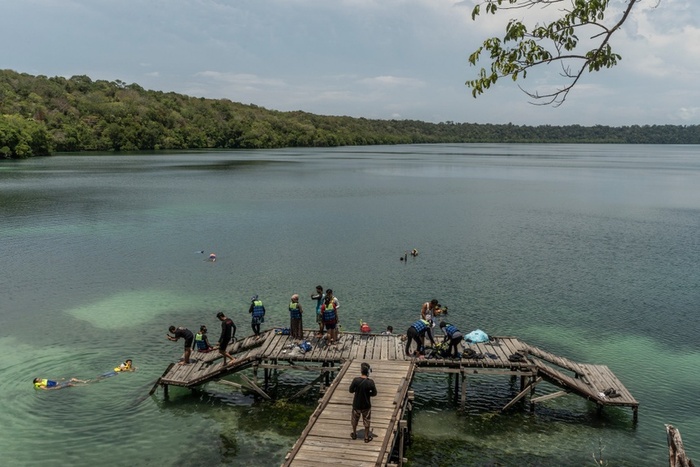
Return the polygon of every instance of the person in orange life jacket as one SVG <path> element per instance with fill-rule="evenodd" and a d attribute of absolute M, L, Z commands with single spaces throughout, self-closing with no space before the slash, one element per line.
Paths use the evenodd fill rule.
<path fill-rule="evenodd" d="M 450 346 L 448 350 L 448 354 L 452 356 L 452 358 L 458 358 L 459 354 L 458 351 L 458 347 L 462 340 L 463 336 L 461 332 L 453 325 L 449 324 L 444 321 L 441 321 L 440 324 L 441 329 L 444 334 L 444 338 L 443 342 L 449 342 Z"/>
<path fill-rule="evenodd" d="M 260 324 L 264 323 L 265 309 L 261 300 L 260 301 L 258 295 L 254 295 L 251 299 L 251 304 L 249 308 L 249 312 L 252 316 L 252 321 L 251 326 L 255 336 L 256 336 L 256 340 L 260 338 Z"/>
<path fill-rule="evenodd" d="M 357 438 L 357 427 L 360 417 L 362 417 L 364 429 L 364 443 L 370 442 L 373 438 L 370 431 L 371 415 L 371 397 L 378 395 L 374 381 L 368 377 L 371 371 L 370 364 L 363 362 L 361 365 L 361 376 L 354 378 L 349 388 L 349 392 L 354 394 L 352 406 L 351 424 L 352 428 L 351 437 L 353 440 Z"/>
<path fill-rule="evenodd" d="M 226 358 L 230 359 L 232 364 L 235 360 L 235 359 L 226 349 L 232 338 L 235 338 L 236 326 L 230 318 L 227 318 L 223 312 L 218 312 L 216 316 L 221 322 L 221 332 L 218 344 L 218 349 L 223 358 L 223 366 L 227 365 Z"/>
<path fill-rule="evenodd" d="M 339 303 L 337 299 L 333 294 L 332 289 L 327 289 L 323 301 L 321 309 L 324 326 L 328 332 L 326 337 L 328 340 L 330 345 L 338 343 L 339 336 L 337 327 L 339 321 L 339 317 L 338 313 Z"/>
<path fill-rule="evenodd" d="M 169 332 L 174 334 L 174 336 L 170 336 L 169 334 L 165 334 L 168 340 L 175 342 L 179 340 L 179 338 L 184 338 L 185 341 L 184 346 L 184 359 L 178 364 L 190 364 L 190 359 L 191 349 L 194 338 L 194 335 L 188 328 L 171 326 L 169 328 Z"/>
<path fill-rule="evenodd" d="M 405 350 L 406 355 L 408 356 L 412 355 L 410 349 L 412 341 L 415 341 L 417 345 L 417 353 L 423 353 L 424 349 L 423 343 L 425 334 L 429 330 L 430 326 L 430 322 L 424 319 L 420 319 L 414 323 L 408 328 L 407 333 L 407 338 Z"/>
<path fill-rule="evenodd" d="M 295 294 L 291 296 L 291 300 L 289 305 L 290 319 L 290 334 L 293 339 L 298 339 L 300 340 L 304 338 L 303 331 L 302 317 L 303 311 L 302 307 L 299 301 L 299 294 Z"/>

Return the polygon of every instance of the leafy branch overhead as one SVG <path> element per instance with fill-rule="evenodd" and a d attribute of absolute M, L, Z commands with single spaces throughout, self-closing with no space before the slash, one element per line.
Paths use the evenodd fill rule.
<path fill-rule="evenodd" d="M 543 13 L 548 13 L 559 4 L 561 9 L 556 10 L 556 18 L 550 22 L 537 22 L 531 25 L 517 19 L 510 19 L 502 39 L 495 37 L 488 38 L 469 58 L 470 65 L 477 66 L 481 60 L 490 59 L 490 69 L 481 68 L 477 78 L 466 82 L 474 97 L 482 94 L 501 78 L 510 77 L 514 82 L 519 78 L 526 78 L 530 69 L 555 63 L 559 65 L 563 83 L 556 85 L 553 90 L 544 92 L 522 90 L 532 99 L 534 104 L 559 106 L 564 102 L 569 92 L 578 82 L 585 72 L 592 72 L 615 66 L 622 57 L 611 48 L 611 39 L 628 18 L 631 11 L 642 0 L 619 0 L 623 7 L 619 11 L 609 6 L 610 0 L 484 0 L 474 7 L 472 14 L 473 21 L 483 12 L 494 15 L 501 10 L 531 10 L 539 7 Z M 610 14 L 613 19 L 606 18 L 606 13 Z"/>

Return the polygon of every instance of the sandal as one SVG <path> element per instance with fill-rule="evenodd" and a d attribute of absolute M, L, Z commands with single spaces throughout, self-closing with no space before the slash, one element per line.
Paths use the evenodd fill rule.
<path fill-rule="evenodd" d="M 374 439 L 372 438 L 374 437 L 370 436 L 364 439 L 365 444 L 366 443 L 368 443 Z"/>
<path fill-rule="evenodd" d="M 357 438 L 357 434 L 355 433 L 351 433 L 350 435 L 351 439 L 356 440 Z"/>

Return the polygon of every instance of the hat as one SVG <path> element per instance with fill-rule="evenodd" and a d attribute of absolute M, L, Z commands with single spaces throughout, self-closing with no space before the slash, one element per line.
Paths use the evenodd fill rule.
<path fill-rule="evenodd" d="M 251 301 L 254 301 L 258 299 L 260 297 L 257 295 L 258 294 L 254 295 L 251 297 Z"/>

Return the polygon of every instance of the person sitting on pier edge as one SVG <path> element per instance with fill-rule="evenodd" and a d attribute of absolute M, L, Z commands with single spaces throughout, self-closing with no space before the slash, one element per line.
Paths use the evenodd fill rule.
<path fill-rule="evenodd" d="M 322 285 L 317 285 L 315 293 L 311 295 L 311 299 L 316 301 L 316 322 L 319 326 L 319 329 L 317 337 L 320 338 L 323 336 L 324 326 L 321 311 L 324 295 Z"/>
<path fill-rule="evenodd" d="M 337 326 L 339 321 L 339 317 L 338 313 L 339 303 L 337 299 L 333 294 L 332 289 L 327 289 L 324 298 L 321 311 L 325 328 L 328 332 L 326 337 L 328 340 L 329 345 L 337 344 L 339 339 Z"/>
<path fill-rule="evenodd" d="M 299 294 L 293 294 L 289 305 L 290 319 L 290 334 L 293 339 L 303 340 L 303 330 L 302 318 L 303 310 L 301 305 L 299 302 Z"/>
<path fill-rule="evenodd" d="M 168 340 L 175 342 L 179 340 L 179 338 L 185 338 L 184 351 L 184 356 L 183 360 L 178 363 L 181 364 L 190 364 L 190 359 L 191 349 L 194 338 L 194 335 L 188 328 L 171 326 L 169 328 L 169 332 L 174 334 L 174 336 L 170 336 L 169 334 L 165 334 Z"/>
<path fill-rule="evenodd" d="M 72 378 L 68 381 L 58 381 L 46 379 L 36 378 L 32 381 L 35 389 L 50 390 L 56 390 L 65 388 L 73 386 L 77 383 L 85 384 L 91 382 L 88 380 L 81 380 L 76 378 Z"/>
<path fill-rule="evenodd" d="M 383 333 L 382 331 L 382 335 L 393 335 L 393 327 L 391 326 L 387 326 L 387 328 Z"/>
<path fill-rule="evenodd" d="M 448 354 L 452 356 L 452 358 L 458 358 L 459 356 L 458 347 L 463 339 L 463 335 L 454 325 L 446 323 L 445 321 L 441 321 L 439 326 L 444 334 L 444 338 L 443 342 L 449 342 L 450 346 L 448 350 Z"/>
<path fill-rule="evenodd" d="M 264 323 L 265 309 L 262 302 L 256 294 L 251 297 L 251 304 L 249 308 L 249 312 L 252 316 L 252 321 L 251 326 L 255 336 L 258 340 L 260 337 L 260 325 Z"/>
<path fill-rule="evenodd" d="M 410 351 L 412 341 L 415 341 L 417 345 L 417 353 L 422 354 L 424 351 L 424 337 L 426 333 L 430 328 L 430 322 L 424 319 L 420 319 L 414 323 L 408 328 L 405 352 L 408 357 L 413 355 Z"/>
<path fill-rule="evenodd" d="M 349 392 L 354 394 L 352 406 L 351 424 L 352 428 L 351 437 L 353 440 L 357 439 L 357 427 L 360 417 L 362 417 L 364 429 L 364 443 L 370 442 L 373 438 L 370 431 L 371 415 L 371 397 L 378 395 L 374 381 L 368 377 L 372 370 L 367 362 L 361 363 L 361 376 L 354 378 L 349 388 Z"/>
<path fill-rule="evenodd" d="M 223 356 L 223 366 L 227 365 L 226 359 L 229 358 L 232 364 L 235 360 L 235 359 L 226 349 L 231 340 L 235 338 L 236 327 L 233 321 L 229 318 L 227 318 L 223 312 L 218 312 L 216 316 L 221 322 L 221 332 L 218 344 L 219 353 Z"/>
<path fill-rule="evenodd" d="M 206 353 L 212 351 L 213 349 L 209 342 L 207 334 L 207 327 L 201 324 L 199 332 L 195 334 L 193 346 L 193 350 L 197 350 L 199 352 Z"/>

